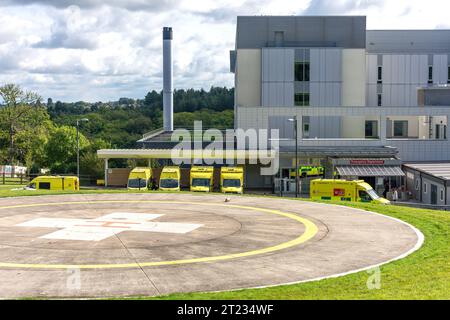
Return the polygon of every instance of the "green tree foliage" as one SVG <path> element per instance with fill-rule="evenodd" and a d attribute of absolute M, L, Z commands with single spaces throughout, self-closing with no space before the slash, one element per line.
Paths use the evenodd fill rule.
<path fill-rule="evenodd" d="M 207 109 L 203 109 L 195 112 L 182 112 L 174 114 L 174 126 L 183 128 L 192 129 L 194 125 L 194 121 L 202 121 L 202 125 L 204 129 L 212 128 L 221 129 L 226 129 L 233 128 L 234 122 L 234 114 L 233 110 L 227 110 L 219 112 Z"/>
<path fill-rule="evenodd" d="M 103 176 L 103 162 L 97 158 L 97 150 L 108 148 L 133 148 L 144 133 L 161 128 L 163 123 L 162 114 L 163 99 L 162 92 L 151 91 L 142 99 L 121 98 L 117 101 L 88 103 L 82 101 L 71 103 L 66 103 L 48 98 L 46 105 L 40 104 L 40 98 L 36 93 L 24 92 L 18 85 L 4 85 L 0 90 L 0 164 L 9 163 L 13 157 L 15 164 L 25 165 L 36 174 L 42 168 L 50 168 L 53 174 L 76 173 L 76 120 L 85 117 L 90 121 L 80 123 L 80 170 L 82 175 L 90 175 L 94 180 Z M 204 128 L 233 128 L 234 89 L 213 87 L 208 91 L 191 89 L 174 91 L 174 123 L 176 127 L 192 128 L 195 120 L 202 120 Z M 127 163 L 117 159 L 111 161 L 119 165 Z"/>
<path fill-rule="evenodd" d="M 20 86 L 13 84 L 6 84 L 0 88 L 0 128 L 7 132 L 9 148 L 8 155 L 8 162 L 11 164 L 16 164 L 17 158 L 21 156 L 23 158 L 25 152 L 16 145 L 16 136 L 20 131 L 27 130 L 32 122 L 37 108 L 41 108 L 41 97 L 36 93 L 28 91 L 23 91 Z"/>
<path fill-rule="evenodd" d="M 52 173 L 64 174 L 71 173 L 76 173 L 76 157 L 77 153 L 76 132 L 76 128 L 67 126 L 61 126 L 53 129 L 45 147 L 45 151 L 47 163 Z M 80 155 L 84 154 L 85 150 L 91 145 L 89 141 L 81 132 L 79 136 Z"/>
<path fill-rule="evenodd" d="M 110 144 L 112 148 L 132 148 L 136 146 L 136 142 L 145 133 L 162 127 L 162 107 L 163 103 L 162 92 L 152 91 L 147 94 L 143 100 L 138 100 L 123 98 L 116 102 L 109 102 L 105 103 L 99 102 L 90 104 L 81 102 L 71 103 L 63 103 L 58 101 L 47 109 L 56 125 L 72 126 L 80 116 L 90 119 L 89 123 L 83 123 L 81 130 L 90 140 L 96 138 L 101 139 Z M 174 104 L 175 110 L 174 123 L 176 127 L 192 128 L 194 120 L 203 120 L 204 127 L 227 128 L 233 128 L 234 89 L 212 87 L 209 92 L 202 90 L 174 90 Z"/>
<path fill-rule="evenodd" d="M 103 160 L 97 158 L 97 150 L 103 149 L 107 149 L 112 148 L 110 144 L 102 139 L 93 139 L 90 144 L 83 152 L 80 157 L 80 171 L 81 175 L 89 175 L 92 180 L 95 180 L 103 177 L 104 165 Z M 95 183 L 95 181 L 91 182 Z"/>

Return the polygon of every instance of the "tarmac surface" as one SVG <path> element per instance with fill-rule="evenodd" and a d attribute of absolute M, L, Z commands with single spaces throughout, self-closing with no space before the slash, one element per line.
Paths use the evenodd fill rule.
<path fill-rule="evenodd" d="M 89 297 L 154 296 L 179 292 L 216 291 L 269 286 L 306 281 L 343 274 L 381 264 L 407 255 L 420 246 L 422 240 L 420 232 L 405 223 L 380 215 L 351 208 L 274 198 L 229 196 L 231 202 L 225 202 L 225 195 L 141 193 L 136 194 L 59 195 L 0 199 L 0 298 L 53 297 Z"/>

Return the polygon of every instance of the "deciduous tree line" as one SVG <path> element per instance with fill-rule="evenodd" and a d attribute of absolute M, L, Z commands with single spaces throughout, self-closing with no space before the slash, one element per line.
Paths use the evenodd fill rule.
<path fill-rule="evenodd" d="M 81 173 L 101 177 L 104 165 L 96 158 L 96 150 L 104 148 L 133 148 L 138 139 L 145 133 L 162 127 L 162 92 L 150 91 L 143 100 L 122 98 L 114 102 L 104 102 L 90 103 L 86 102 L 66 103 L 58 101 L 54 103 L 50 97 L 45 104 L 38 93 L 23 90 L 19 85 L 7 84 L 0 87 L 0 164 L 24 165 L 31 169 L 31 173 L 37 173 L 40 168 L 49 168 L 53 174 L 76 173 L 76 119 L 87 118 L 89 122 L 80 123 L 80 135 Z M 175 90 L 174 97 L 175 114 L 174 121 L 176 127 L 192 128 L 194 120 L 202 120 L 204 127 L 233 128 L 234 89 L 212 87 L 209 92 L 202 90 Z"/>

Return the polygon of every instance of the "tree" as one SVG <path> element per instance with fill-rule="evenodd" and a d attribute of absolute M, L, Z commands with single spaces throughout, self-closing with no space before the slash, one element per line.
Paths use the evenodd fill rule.
<path fill-rule="evenodd" d="M 15 135 L 21 130 L 29 126 L 29 117 L 32 113 L 34 108 L 39 107 L 41 98 L 38 94 L 30 91 L 23 91 L 18 85 L 12 84 L 6 84 L 0 88 L 0 96 L 3 101 L 1 107 L 0 122 L 0 126 L 4 128 L 8 132 L 9 146 L 8 160 L 11 165 L 15 164 L 16 149 L 15 148 Z"/>
<path fill-rule="evenodd" d="M 47 163 L 52 173 L 56 173 L 60 174 L 65 173 L 76 173 L 76 157 L 77 153 L 76 134 L 76 127 L 62 126 L 54 129 L 52 131 L 45 147 L 45 151 Z M 80 153 L 88 147 L 90 143 L 84 135 L 80 133 L 79 136 Z"/>
<path fill-rule="evenodd" d="M 80 168 L 82 175 L 89 175 L 93 179 L 98 179 L 102 177 L 104 173 L 104 164 L 103 160 L 99 159 L 97 156 L 97 150 L 103 149 L 107 149 L 111 148 L 111 144 L 106 142 L 101 139 L 96 139 L 90 142 L 92 143 L 84 151 L 83 155 L 81 156 L 80 163 Z"/>
<path fill-rule="evenodd" d="M 43 106 L 33 110 L 28 117 L 28 122 L 26 127 L 25 127 L 17 133 L 15 138 L 16 156 L 19 161 L 29 168 L 31 168 L 34 164 L 40 167 L 44 166 L 46 162 L 45 151 L 45 146 L 49 138 L 50 133 L 54 128 L 53 124 L 50 119 L 48 114 Z"/>

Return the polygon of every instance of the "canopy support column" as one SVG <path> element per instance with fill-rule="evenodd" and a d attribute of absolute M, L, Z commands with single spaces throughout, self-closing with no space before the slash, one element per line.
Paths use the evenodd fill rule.
<path fill-rule="evenodd" d="M 109 159 L 105 158 L 104 161 L 104 177 L 105 187 L 108 187 L 108 165 Z"/>

